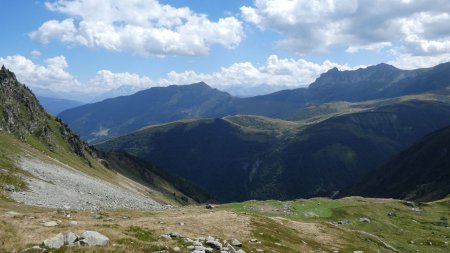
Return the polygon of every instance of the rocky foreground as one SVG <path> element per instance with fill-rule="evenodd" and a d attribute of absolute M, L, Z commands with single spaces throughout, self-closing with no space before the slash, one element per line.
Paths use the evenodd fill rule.
<path fill-rule="evenodd" d="M 172 253 L 176 252 L 193 253 L 268 252 L 287 253 L 310 252 L 317 253 L 387 253 L 398 252 L 445 253 L 449 252 L 450 230 L 448 219 L 450 215 L 450 199 L 427 203 L 418 203 L 396 200 L 352 197 L 336 200 L 318 198 L 314 199 L 290 201 L 252 201 L 219 205 L 209 209 L 204 206 L 190 206 L 153 211 L 132 209 L 97 210 L 85 211 L 66 209 L 50 209 L 32 206 L 18 205 L 17 203 L 0 200 L 0 252 L 20 252 L 24 250 L 36 252 L 145 252 Z"/>

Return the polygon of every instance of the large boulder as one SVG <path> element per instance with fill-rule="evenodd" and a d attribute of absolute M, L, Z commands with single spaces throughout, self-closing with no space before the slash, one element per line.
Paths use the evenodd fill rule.
<path fill-rule="evenodd" d="M 43 245 L 49 248 L 55 249 L 59 249 L 60 247 L 64 246 L 66 239 L 65 235 L 61 233 L 60 233 L 55 236 L 51 238 L 44 240 Z"/>
<path fill-rule="evenodd" d="M 82 244 L 86 244 L 90 246 L 105 246 L 109 244 L 109 238 L 105 236 L 98 232 L 94 231 L 85 231 L 80 235 L 79 240 Z"/>

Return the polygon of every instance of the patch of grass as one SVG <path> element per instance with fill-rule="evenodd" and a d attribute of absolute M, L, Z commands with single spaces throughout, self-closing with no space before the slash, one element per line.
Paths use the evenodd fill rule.
<path fill-rule="evenodd" d="M 317 198 L 313 199 L 305 200 L 288 201 L 284 202 L 271 200 L 267 201 L 250 201 L 239 203 L 233 203 L 222 205 L 222 208 L 235 210 L 239 212 L 245 212 L 265 216 L 281 216 L 296 220 L 309 220 L 313 218 L 327 218 L 332 216 L 333 212 L 336 208 L 348 206 L 356 204 L 347 202 L 327 199 L 323 198 Z"/>
<path fill-rule="evenodd" d="M 136 226 L 132 226 L 127 230 L 126 234 L 135 238 L 141 241 L 148 242 L 153 242 L 157 240 L 152 231 L 149 230 L 149 229 Z"/>

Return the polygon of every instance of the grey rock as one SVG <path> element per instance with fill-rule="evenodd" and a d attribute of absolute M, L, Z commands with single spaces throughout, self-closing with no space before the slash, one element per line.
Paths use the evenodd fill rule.
<path fill-rule="evenodd" d="M 203 246 L 203 244 L 199 241 L 197 240 L 193 242 L 193 246 Z"/>
<path fill-rule="evenodd" d="M 205 251 L 206 248 L 203 246 L 194 246 L 194 250 Z"/>
<path fill-rule="evenodd" d="M 227 247 L 229 252 L 232 253 L 236 253 L 237 252 L 234 247 L 228 244 Z"/>
<path fill-rule="evenodd" d="M 82 244 L 87 244 L 91 246 L 105 246 L 109 244 L 109 238 L 105 236 L 98 232 L 94 231 L 84 231 L 80 236 L 80 242 L 82 242 Z"/>
<path fill-rule="evenodd" d="M 55 249 L 59 249 L 60 247 L 64 246 L 66 239 L 65 235 L 61 233 L 60 233 L 55 236 L 51 238 L 44 240 L 43 245 L 49 248 Z"/>
<path fill-rule="evenodd" d="M 195 242 L 191 239 L 186 237 L 181 239 L 183 240 L 182 241 L 186 243 L 191 243 Z"/>
<path fill-rule="evenodd" d="M 37 246 L 33 246 L 29 248 L 25 249 L 21 251 L 22 253 L 31 252 L 43 252 L 46 250 L 42 248 L 41 247 L 36 245 Z"/>
<path fill-rule="evenodd" d="M 16 190 L 14 185 L 6 185 L 3 187 L 5 191 L 11 192 L 15 192 L 15 190 Z"/>
<path fill-rule="evenodd" d="M 72 245 L 76 243 L 78 241 L 78 237 L 75 233 L 71 232 L 70 232 L 65 235 L 65 241 L 68 245 Z"/>
<path fill-rule="evenodd" d="M 182 236 L 177 232 L 171 232 L 167 235 L 169 235 L 173 238 L 179 238 Z"/>
<path fill-rule="evenodd" d="M 208 209 L 212 209 L 215 207 L 211 204 L 207 204 L 205 208 Z"/>
<path fill-rule="evenodd" d="M 171 236 L 167 234 L 164 234 L 160 236 L 163 240 L 164 239 L 169 240 L 173 238 Z"/>
<path fill-rule="evenodd" d="M 231 245 L 234 246 L 242 246 L 242 244 L 239 240 L 235 239 L 232 239 L 231 241 Z"/>
<path fill-rule="evenodd" d="M 337 224 L 341 225 L 345 225 L 352 224 L 352 222 L 346 219 L 342 220 L 337 222 L 339 223 Z"/>
<path fill-rule="evenodd" d="M 359 219 L 361 223 L 362 222 L 365 223 L 369 223 L 372 221 L 368 218 L 364 217 Z"/>
<path fill-rule="evenodd" d="M 42 225 L 46 227 L 53 227 L 58 226 L 58 223 L 55 221 L 50 221 L 46 222 L 43 222 Z"/>
<path fill-rule="evenodd" d="M 214 248 L 215 249 L 220 249 L 222 248 L 222 244 L 220 242 L 216 241 L 212 238 L 213 239 L 208 239 L 205 244 Z"/>

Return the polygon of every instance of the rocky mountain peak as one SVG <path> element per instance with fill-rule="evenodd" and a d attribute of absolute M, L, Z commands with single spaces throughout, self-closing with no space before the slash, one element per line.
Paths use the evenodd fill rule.
<path fill-rule="evenodd" d="M 17 81 L 15 74 L 7 69 L 3 65 L 0 71 L 0 132 L 4 132 L 15 135 L 18 139 L 24 142 L 29 142 L 31 138 L 36 139 L 45 146 L 52 152 L 62 148 L 63 144 L 58 140 L 61 138 L 65 141 L 73 152 L 86 159 L 84 151 L 90 152 L 89 148 L 61 121 L 56 119 L 47 113 L 43 108 L 31 90 L 26 86 Z"/>

